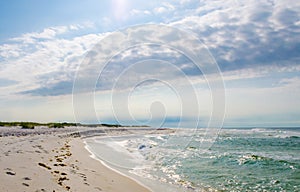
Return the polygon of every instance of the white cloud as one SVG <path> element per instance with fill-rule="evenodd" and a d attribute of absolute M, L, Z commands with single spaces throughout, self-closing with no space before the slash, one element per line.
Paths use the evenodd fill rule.
<path fill-rule="evenodd" d="M 148 10 L 143 10 L 133 9 L 130 11 L 130 15 L 134 17 L 135 16 L 150 15 L 151 15 L 151 12 Z"/>
<path fill-rule="evenodd" d="M 280 80 L 279 85 L 281 87 L 285 89 L 291 90 L 291 92 L 300 92 L 297 90 L 300 90 L 300 77 L 294 77 L 290 78 L 285 78 Z"/>
<path fill-rule="evenodd" d="M 154 9 L 154 13 L 159 14 L 166 12 L 168 10 L 164 7 L 157 7 Z"/>
<path fill-rule="evenodd" d="M 164 2 L 162 3 L 164 6 L 165 7 L 169 10 L 171 11 L 176 9 L 175 8 L 172 4 L 167 2 Z"/>
<path fill-rule="evenodd" d="M 27 43 L 33 43 L 37 41 L 39 39 L 52 39 L 56 36 L 60 34 L 67 32 L 68 28 L 67 26 L 57 26 L 59 27 L 54 27 L 46 28 L 41 32 L 36 32 L 23 34 L 22 36 L 13 38 L 9 40 L 13 41 Z"/>
<path fill-rule="evenodd" d="M 258 71 L 263 71 L 267 69 L 261 61 L 257 61 L 254 59 L 261 57 L 262 53 L 266 48 L 270 49 L 270 54 L 277 51 L 283 43 L 289 42 L 292 38 L 295 43 L 298 40 L 290 37 L 290 33 L 279 33 L 274 35 L 274 31 L 279 30 L 275 21 L 279 21 L 279 15 L 285 16 L 282 12 L 286 9 L 288 5 L 278 3 L 256 2 L 243 3 L 234 1 L 223 2 L 217 1 L 211 2 L 201 2 L 201 6 L 193 7 L 194 15 L 186 17 L 174 22 L 170 23 L 171 26 L 176 26 L 180 28 L 189 29 L 196 33 L 200 38 L 211 50 L 216 59 L 222 67 L 229 71 L 236 71 L 245 68 L 245 72 L 248 67 L 244 62 L 251 62 L 256 66 L 263 65 Z M 82 60 L 84 54 L 95 43 L 102 38 L 106 34 L 94 34 L 84 35 L 67 39 L 60 38 L 59 35 L 67 34 L 71 31 L 78 30 L 93 26 L 92 22 L 79 25 L 62 26 L 46 28 L 41 33 L 28 33 L 16 38 L 11 39 L 11 42 L 0 46 L 0 54 L 3 58 L 0 74 L 7 78 L 17 77 L 17 81 L 22 82 L 17 89 L 20 90 L 41 86 L 41 76 L 49 74 L 58 74 L 46 82 L 50 84 L 63 80 L 67 80 L 74 72 Z M 156 7 L 156 12 L 161 13 L 168 11 L 172 11 L 178 15 L 186 10 L 180 8 L 179 4 L 162 2 L 160 7 Z M 154 53 L 145 46 L 132 55 L 132 50 L 122 53 L 123 58 L 129 55 L 133 58 L 136 54 L 140 57 L 150 56 Z M 273 67 L 278 66 L 276 70 L 291 70 L 292 68 L 299 71 L 296 59 L 293 65 L 282 65 L 283 62 L 287 63 L 287 61 L 280 61 L 276 64 L 272 61 L 266 64 Z M 149 14 L 149 11 L 145 10 L 131 9 L 131 15 L 145 14 Z M 145 40 L 154 38 L 156 34 L 150 34 L 146 35 L 141 33 Z M 188 1 L 180 4 L 183 8 L 196 3 Z M 244 60 L 239 63 L 234 63 L 241 58 Z M 282 40 L 277 42 L 272 41 L 274 38 Z M 181 41 L 179 44 L 185 45 L 187 42 Z M 288 10 L 294 10 L 294 7 L 288 7 Z M 232 78 L 237 78 L 237 76 L 228 75 Z M 275 13 L 269 14 L 273 8 Z M 295 22 L 289 22 L 289 25 L 297 23 Z M 224 61 L 231 62 L 223 64 Z M 174 34 L 169 34 L 168 38 Z M 167 54 L 166 49 L 163 54 Z M 63 71 L 65 76 L 61 75 Z M 230 70 L 226 69 L 227 65 Z"/>
<path fill-rule="evenodd" d="M 163 2 L 162 4 L 163 5 L 159 7 L 155 7 L 153 10 L 154 13 L 157 14 L 161 14 L 166 13 L 172 11 L 176 10 L 175 9 L 175 7 L 171 4 L 167 2 Z"/>
<path fill-rule="evenodd" d="M 6 59 L 18 57 L 21 55 L 22 51 L 21 47 L 19 46 L 21 45 L 15 44 L 4 44 L 0 46 L 0 56 L 4 59 Z"/>
<path fill-rule="evenodd" d="M 272 65 L 276 63 L 283 66 L 288 63 L 292 66 L 299 63 L 300 57 L 295 53 L 299 51 L 300 37 L 300 29 L 297 23 L 300 17 L 299 7 L 300 3 L 296 2 L 289 4 L 282 1 L 249 1 L 245 2 L 229 1 L 224 2 L 216 1 L 208 1 L 199 6 L 194 9 L 197 14 L 191 14 L 169 24 L 180 28 L 190 30 L 196 33 L 201 40 L 206 44 L 219 63 L 222 69 L 232 66 L 235 68 L 253 67 L 253 65 Z M 177 8 L 177 15 L 184 11 Z"/>
<path fill-rule="evenodd" d="M 40 33 L 28 33 L 12 39 L 7 43 L 0 46 L 0 55 L 5 59 L 1 62 L 0 75 L 4 78 L 14 80 L 20 83 L 8 87 L 2 88 L 6 90 L 6 96 L 18 92 L 25 91 L 57 83 L 61 81 L 71 81 L 73 78 L 77 68 L 81 63 L 86 52 L 106 34 L 90 34 L 74 37 L 67 39 L 60 38 L 56 35 L 62 35 L 70 32 L 70 30 L 78 30 L 83 29 L 91 24 L 85 24 L 83 25 L 77 25 L 53 27 L 45 29 Z"/>
<path fill-rule="evenodd" d="M 291 74 L 300 72 L 299 46 L 300 42 L 299 35 L 300 2 L 290 0 L 286 1 L 253 1 L 242 2 L 234 0 L 226 1 L 198 1 L 182 0 L 177 3 L 172 3 L 161 2 L 157 7 L 151 8 L 152 12 L 145 9 L 132 9 L 129 13 L 134 19 L 137 17 L 146 18 L 150 16 L 156 17 L 154 22 L 168 23 L 172 26 L 191 31 L 199 37 L 209 48 L 221 67 L 225 81 L 255 80 L 265 76 L 281 73 L 285 77 L 281 81 L 279 76 L 274 81 L 274 86 L 267 87 L 228 87 L 228 114 L 229 118 L 279 113 L 298 112 L 300 81 Z M 15 92 L 35 90 L 46 87 L 49 94 L 53 87 L 58 86 L 71 81 L 86 52 L 101 39 L 108 34 L 87 34 L 74 37 L 68 34 L 94 26 L 92 22 L 79 25 L 49 27 L 40 32 L 28 33 L 10 40 L 5 44 L 0 45 L 0 74 L 1 78 L 18 82 L 4 87 L 0 87 L 1 97 L 16 97 Z M 158 53 L 145 46 L 141 46 L 138 50 L 127 50 L 119 55 L 122 60 L 130 57 L 137 60 L 143 57 L 150 57 L 154 55 L 163 59 L 172 57 L 176 60 L 181 60 L 179 56 L 168 49 L 162 50 Z M 152 71 L 171 82 L 181 87 L 183 78 L 173 75 L 167 68 L 160 67 L 160 73 L 150 66 L 143 71 Z M 135 35 L 148 41 L 160 34 L 166 41 L 178 38 L 176 34 L 156 33 L 146 33 L 142 31 L 131 31 L 128 36 Z M 192 76 L 193 68 L 190 67 L 190 63 L 172 63 L 181 70 L 186 71 L 193 84 L 206 84 L 204 77 Z M 118 48 L 121 34 L 112 41 L 108 41 L 101 45 L 103 49 L 112 53 Z M 118 77 L 119 66 L 113 66 L 106 77 L 111 81 Z M 205 93 L 202 102 L 202 106 L 209 107 L 206 103 L 209 94 L 205 88 L 200 94 Z M 133 80 L 143 77 L 136 71 L 131 71 L 129 77 Z M 103 21 L 104 25 L 111 26 L 113 22 L 112 18 L 105 17 Z M 128 13 L 121 10 L 120 14 L 116 12 L 114 16 L 120 20 Z M 23 111 L 16 107 L 11 113 L 22 117 Z M 40 108 L 36 108 L 35 112 L 51 108 L 51 103 Z M 192 47 L 182 38 L 178 45 Z M 87 68 L 87 72 L 96 73 L 94 66 Z M 127 67 L 123 63 L 117 63 L 123 67 Z M 144 109 L 136 109 L 137 114 Z M 63 117 L 63 113 L 54 118 Z M 126 81 L 121 85 L 126 87 Z M 258 110 L 257 105 L 264 110 Z M 262 83 L 258 79 L 256 84 Z M 112 83 L 108 80 L 103 83 Z M 62 92 L 53 92 L 58 95 Z M 51 113 L 56 114 L 55 109 Z M 137 106 L 142 108 L 146 106 Z"/>
<path fill-rule="evenodd" d="M 75 24 L 67 26 L 59 26 L 51 27 L 43 29 L 43 31 L 39 32 L 26 33 L 18 37 L 13 38 L 9 39 L 9 41 L 19 43 L 28 44 L 32 44 L 40 40 L 47 40 L 57 38 L 58 35 L 69 33 L 73 31 L 77 31 L 83 29 L 91 28 L 95 26 L 94 25 L 92 22 L 85 22 L 81 24 Z"/>

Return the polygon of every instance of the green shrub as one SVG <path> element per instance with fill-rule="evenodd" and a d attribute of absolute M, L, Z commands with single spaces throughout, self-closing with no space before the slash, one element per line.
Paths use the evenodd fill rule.
<path fill-rule="evenodd" d="M 49 126 L 47 127 L 52 128 L 64 128 L 64 125 L 61 123 L 51 123 L 47 125 Z"/>
<path fill-rule="evenodd" d="M 34 129 L 34 125 L 30 124 L 23 123 L 21 126 L 22 129 Z"/>

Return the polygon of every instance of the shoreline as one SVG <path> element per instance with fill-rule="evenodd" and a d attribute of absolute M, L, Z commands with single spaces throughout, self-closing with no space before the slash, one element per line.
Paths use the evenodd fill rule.
<path fill-rule="evenodd" d="M 153 192 L 151 189 L 139 181 L 119 171 L 113 168 L 108 165 L 103 161 L 96 157 L 90 149 L 88 149 L 88 147 L 85 141 L 83 141 L 84 145 L 85 145 L 85 149 L 90 153 L 90 156 L 89 157 L 93 159 L 94 159 L 100 163 L 104 166 L 112 171 L 117 173 L 132 180 L 143 187 L 147 189 L 148 191 Z M 97 137 L 96 135 L 95 137 Z"/>
<path fill-rule="evenodd" d="M 118 173 L 135 181 L 139 184 L 146 187 L 148 189 L 153 192 L 156 191 L 162 191 L 171 192 L 176 191 L 180 192 L 195 191 L 194 189 L 179 185 L 169 183 L 160 181 L 161 180 L 153 179 L 147 179 L 147 178 L 131 172 L 131 170 L 123 169 L 124 168 L 119 168 L 118 165 L 114 165 L 114 163 L 110 164 L 111 162 L 106 163 L 106 160 L 102 160 L 103 156 L 101 155 L 104 153 L 104 158 L 109 156 L 106 156 L 108 151 L 105 150 L 103 151 L 104 148 L 102 148 L 104 145 L 105 148 L 111 146 L 104 140 L 111 137 L 118 138 L 124 138 L 129 139 L 127 138 L 133 137 L 140 136 L 140 134 L 134 134 L 130 135 L 126 134 L 124 135 L 117 135 L 103 136 L 99 136 L 89 137 L 84 139 L 84 143 L 86 144 L 86 149 L 92 154 L 91 157 L 95 159 L 101 163 L 101 164 Z M 101 145 L 103 146 L 99 148 L 89 144 L 93 143 L 94 138 L 95 139 L 101 141 L 101 144 L 97 142 L 96 141 L 97 145 Z M 121 153 L 120 155 L 115 156 L 113 157 L 117 159 L 123 157 Z M 116 154 L 114 153 L 118 151 L 112 151 L 115 149 L 111 148 L 113 149 L 109 149 L 109 151 L 112 150 L 110 153 Z M 157 134 L 166 134 L 166 132 L 161 132 Z M 199 189 L 199 191 L 205 191 L 204 189 L 202 190 Z"/>
<path fill-rule="evenodd" d="M 58 129 L 40 128 L 33 130 L 21 130 L 18 127 L 6 129 L 0 126 L 0 134 L 1 138 L 0 143 L 1 147 L 0 162 L 0 191 L 33 191 L 40 192 L 49 191 L 53 192 L 64 191 L 96 191 L 117 192 L 136 191 L 147 192 L 151 191 L 139 182 L 131 178 L 113 170 L 96 159 L 91 157 L 91 153 L 86 148 L 83 139 L 79 136 L 81 131 L 91 131 L 91 129 L 84 128 L 80 130 L 77 128 Z"/>
<path fill-rule="evenodd" d="M 97 172 L 101 172 L 101 177 L 98 178 L 93 181 L 97 183 L 98 184 L 103 185 L 103 190 L 109 192 L 116 192 L 121 191 L 119 192 L 125 191 L 123 192 L 129 191 L 127 192 L 136 191 L 147 192 L 151 192 L 151 190 L 146 187 L 132 178 L 128 177 L 128 176 L 123 174 L 118 171 L 113 169 L 97 158 L 93 157 L 93 153 L 92 153 L 87 149 L 86 145 L 82 139 L 81 138 L 77 138 L 72 140 L 70 144 L 73 149 L 74 155 L 75 158 L 79 159 L 83 162 L 86 162 L 85 169 L 90 169 Z M 107 182 L 103 182 L 103 179 L 106 179 L 112 181 L 108 183 Z M 110 184 L 109 186 L 105 186 L 106 184 Z"/>

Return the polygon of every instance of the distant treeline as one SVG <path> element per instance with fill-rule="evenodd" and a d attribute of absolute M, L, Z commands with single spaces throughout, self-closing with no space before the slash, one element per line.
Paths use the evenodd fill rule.
<path fill-rule="evenodd" d="M 100 126 L 109 127 L 124 127 L 123 125 L 115 124 L 89 124 L 71 123 L 65 122 L 59 123 L 55 122 L 47 123 L 27 122 L 0 122 L 0 127 L 8 127 L 19 126 L 24 129 L 34 129 L 35 126 L 46 126 L 50 128 L 61 128 L 73 126 L 77 126 L 92 127 L 102 127 Z M 129 126 L 132 127 L 136 127 L 134 126 Z M 141 126 L 144 127 L 148 127 L 146 126 Z"/>
<path fill-rule="evenodd" d="M 62 128 L 70 126 L 76 126 L 79 124 L 73 123 L 69 123 L 65 122 L 61 123 L 45 123 L 29 122 L 0 122 L 0 126 L 5 127 L 20 126 L 21 128 L 28 129 L 32 129 L 36 126 L 46 126 L 50 128 Z"/>

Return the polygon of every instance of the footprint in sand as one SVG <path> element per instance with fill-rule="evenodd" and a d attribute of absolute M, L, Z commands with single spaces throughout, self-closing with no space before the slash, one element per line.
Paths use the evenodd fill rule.
<path fill-rule="evenodd" d="M 46 190 L 44 189 L 39 189 L 34 192 L 46 192 Z M 52 191 L 55 192 L 55 190 Z"/>
<path fill-rule="evenodd" d="M 61 177 L 57 180 L 60 182 L 62 182 L 66 180 L 70 180 L 66 177 Z"/>
<path fill-rule="evenodd" d="M 8 175 L 12 175 L 12 176 L 16 175 L 16 173 L 12 171 L 7 171 L 6 174 Z"/>
<path fill-rule="evenodd" d="M 103 190 L 99 187 L 96 187 L 94 188 L 100 191 L 101 191 Z"/>
<path fill-rule="evenodd" d="M 53 169 L 52 168 L 43 163 L 38 163 L 38 165 L 45 168 L 49 170 Z"/>
<path fill-rule="evenodd" d="M 32 179 L 28 177 L 24 177 L 23 180 L 27 180 L 28 181 Z"/>
<path fill-rule="evenodd" d="M 59 171 L 55 170 L 54 172 L 55 174 L 59 174 Z"/>
<path fill-rule="evenodd" d="M 6 169 L 6 174 L 9 175 L 13 176 L 16 175 L 16 171 L 15 173 L 11 168 L 6 168 L 5 171 Z"/>
<path fill-rule="evenodd" d="M 29 184 L 26 183 L 22 183 L 22 185 L 25 185 L 23 186 L 29 187 Z"/>
<path fill-rule="evenodd" d="M 64 159 L 62 158 L 56 158 L 56 161 L 59 162 L 63 162 Z"/>

